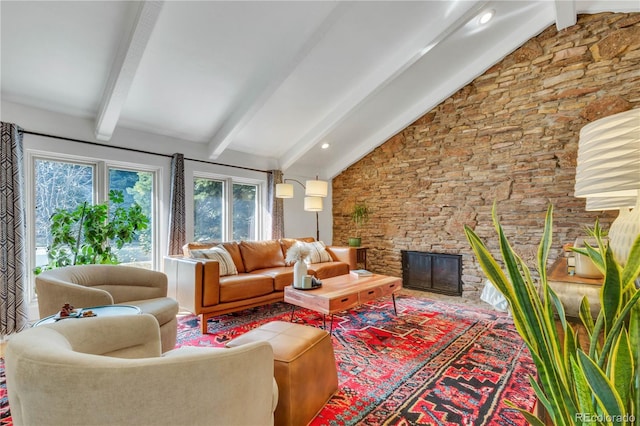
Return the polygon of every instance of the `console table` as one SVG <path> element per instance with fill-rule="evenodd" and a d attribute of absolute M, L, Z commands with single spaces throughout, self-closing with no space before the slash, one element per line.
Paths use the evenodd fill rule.
<path fill-rule="evenodd" d="M 574 275 L 567 274 L 567 258 L 561 257 L 554 262 L 548 270 L 547 280 L 549 285 L 557 294 L 564 306 L 566 315 L 573 318 L 579 318 L 579 312 L 580 306 L 583 296 L 587 296 L 590 304 L 592 316 L 595 318 L 600 310 L 600 304 L 599 295 L 603 280 L 599 279 L 585 278 Z"/>

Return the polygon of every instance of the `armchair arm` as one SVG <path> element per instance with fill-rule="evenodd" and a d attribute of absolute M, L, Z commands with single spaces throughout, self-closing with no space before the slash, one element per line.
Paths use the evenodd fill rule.
<path fill-rule="evenodd" d="M 330 254 L 334 261 L 341 261 L 349 264 L 349 269 L 352 270 L 357 269 L 357 252 L 355 248 L 347 246 L 327 246 L 326 249 Z"/>
<path fill-rule="evenodd" d="M 110 293 L 104 290 L 65 282 L 52 278 L 45 278 L 41 276 L 37 276 L 35 280 L 36 284 L 36 290 L 38 297 L 38 304 L 39 314 L 41 318 L 58 313 L 65 303 L 69 303 L 77 307 L 86 307 L 115 304 L 113 298 Z"/>
<path fill-rule="evenodd" d="M 122 358 L 140 358 L 161 357 L 161 341 L 159 323 L 152 314 L 141 314 L 139 315 L 132 315 L 110 316 L 63 320 L 58 322 L 40 326 L 54 329 L 65 337 L 74 351 L 86 354 L 101 355 Z"/>

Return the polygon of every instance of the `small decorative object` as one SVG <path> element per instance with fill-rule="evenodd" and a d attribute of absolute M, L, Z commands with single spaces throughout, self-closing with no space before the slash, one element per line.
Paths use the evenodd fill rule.
<path fill-rule="evenodd" d="M 62 306 L 62 307 L 59 313 L 60 318 L 61 317 L 68 317 L 76 313 L 75 308 L 68 303 L 67 303 Z"/>
<path fill-rule="evenodd" d="M 313 286 L 312 278 L 314 278 L 310 275 L 305 275 L 303 278 L 303 288 L 306 289 L 311 289 Z"/>
<path fill-rule="evenodd" d="M 360 247 L 361 243 L 361 240 L 359 232 L 362 225 L 368 221 L 371 211 L 366 204 L 366 203 L 363 202 L 355 204 L 351 214 L 351 218 L 355 225 L 355 237 L 349 238 L 349 246 L 354 247 Z"/>
<path fill-rule="evenodd" d="M 361 269 L 357 269 L 359 270 L 351 270 L 350 273 L 353 276 L 358 278 L 361 277 L 371 276 L 374 274 L 373 273 L 367 270 Z"/>
<path fill-rule="evenodd" d="M 305 275 L 307 275 L 307 265 L 304 260 L 309 256 L 310 252 L 309 248 L 301 244 L 295 244 L 289 248 L 287 252 L 286 261 L 288 264 L 293 263 L 293 288 L 303 288 L 304 285 L 303 280 Z"/>

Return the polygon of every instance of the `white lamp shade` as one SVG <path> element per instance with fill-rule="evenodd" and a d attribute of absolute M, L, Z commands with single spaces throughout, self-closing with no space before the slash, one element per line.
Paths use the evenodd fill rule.
<path fill-rule="evenodd" d="M 588 197 L 586 200 L 586 211 L 594 211 L 617 210 L 621 210 L 631 208 L 635 206 L 637 197 Z"/>
<path fill-rule="evenodd" d="M 311 197 L 326 197 L 328 194 L 328 182 L 319 180 L 306 180 L 306 186 L 305 195 Z"/>
<path fill-rule="evenodd" d="M 323 210 L 323 199 L 320 197 L 305 197 L 304 200 L 304 210 L 307 211 L 313 211 L 317 212 Z"/>
<path fill-rule="evenodd" d="M 294 196 L 294 189 L 292 184 L 280 183 L 282 184 L 276 184 L 276 198 L 293 198 Z"/>
<path fill-rule="evenodd" d="M 600 119 L 583 127 L 580 132 L 577 162 L 575 192 L 575 197 L 636 197 L 640 188 L 640 108 L 628 111 Z"/>

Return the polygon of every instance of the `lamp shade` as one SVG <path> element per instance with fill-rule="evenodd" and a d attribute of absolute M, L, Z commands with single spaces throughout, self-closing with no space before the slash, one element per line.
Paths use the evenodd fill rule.
<path fill-rule="evenodd" d="M 304 210 L 307 211 L 313 211 L 317 212 L 323 210 L 323 201 L 321 197 L 305 197 L 304 200 Z"/>
<path fill-rule="evenodd" d="M 328 194 L 328 182 L 319 180 L 307 180 L 305 188 L 305 195 L 309 197 L 326 197 Z"/>
<path fill-rule="evenodd" d="M 276 198 L 293 198 L 294 196 L 294 189 L 292 184 L 280 183 L 282 184 L 276 184 Z"/>
<path fill-rule="evenodd" d="M 578 150 L 575 189 L 575 197 L 637 197 L 640 189 L 640 109 L 635 109 L 603 118 L 586 125 L 581 129 Z"/>
<path fill-rule="evenodd" d="M 617 210 L 621 210 L 631 208 L 635 206 L 637 197 L 588 197 L 586 200 L 586 211 L 594 211 Z"/>

